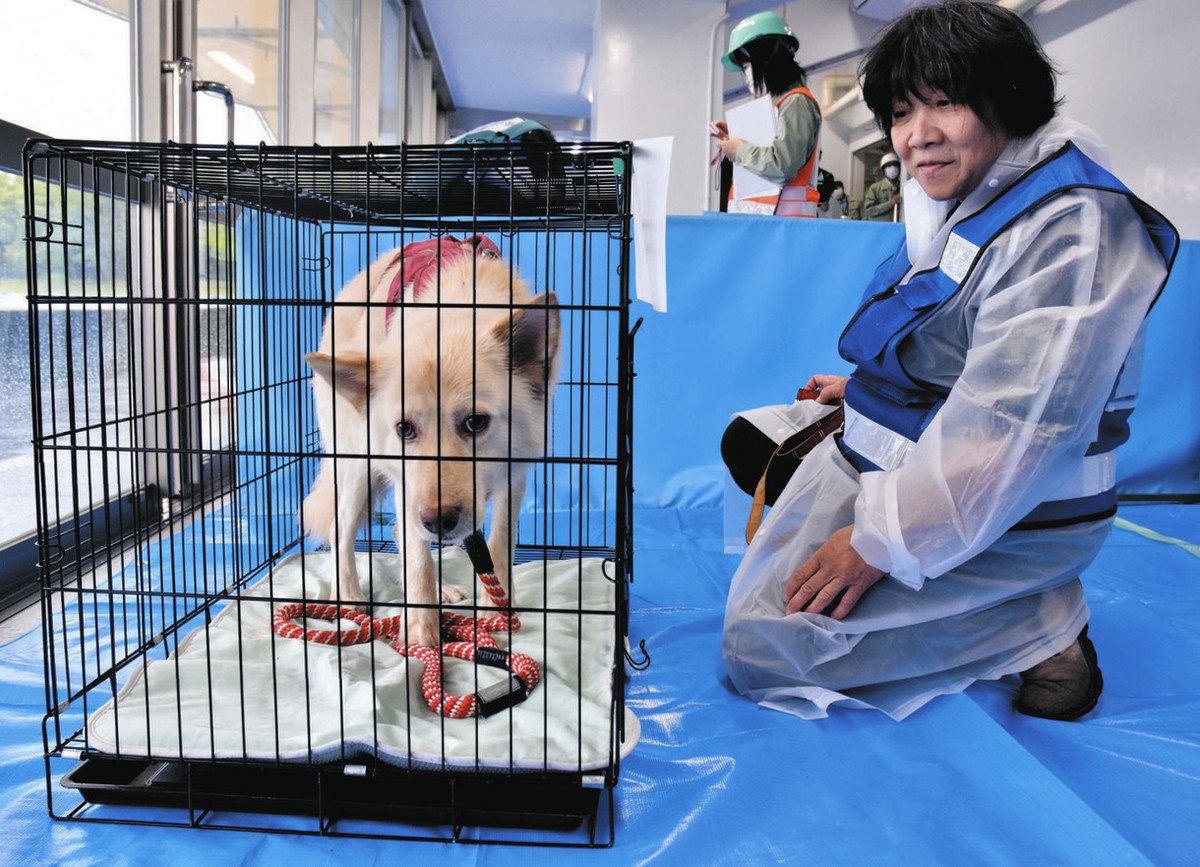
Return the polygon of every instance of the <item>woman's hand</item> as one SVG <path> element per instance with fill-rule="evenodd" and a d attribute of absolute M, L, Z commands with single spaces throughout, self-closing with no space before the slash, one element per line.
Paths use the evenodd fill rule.
<path fill-rule="evenodd" d="M 739 147 L 742 143 L 743 139 L 726 137 L 718 140 L 717 144 L 721 154 L 725 158 L 734 161 Z"/>
<path fill-rule="evenodd" d="M 786 613 L 790 615 L 802 610 L 808 613 L 819 613 L 826 609 L 838 595 L 842 593 L 842 599 L 830 616 L 834 619 L 841 619 L 849 614 L 866 591 L 883 577 L 885 573 L 866 563 L 850 545 L 853 524 L 837 531 L 791 576 L 785 587 Z"/>
<path fill-rule="evenodd" d="M 815 399 L 818 404 L 832 404 L 840 402 L 844 397 L 845 388 L 849 378 L 844 376 L 830 375 L 813 375 L 803 388 L 810 390 L 819 390 L 821 394 Z"/>
<path fill-rule="evenodd" d="M 729 134 L 728 129 L 727 122 L 723 120 L 718 120 L 710 122 L 710 127 L 715 127 L 718 132 L 713 132 L 710 128 L 710 135 L 721 140 L 728 138 Z"/>

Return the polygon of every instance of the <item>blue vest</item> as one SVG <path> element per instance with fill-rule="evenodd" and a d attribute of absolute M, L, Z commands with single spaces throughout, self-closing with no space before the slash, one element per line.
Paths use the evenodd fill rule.
<path fill-rule="evenodd" d="M 861 416 L 915 442 L 942 406 L 948 391 L 914 376 L 903 366 L 899 351 L 904 341 L 963 287 L 988 246 L 1019 219 L 1055 196 L 1078 187 L 1116 192 L 1127 197 L 1143 221 L 1169 272 L 1178 246 L 1178 233 L 1163 216 L 1138 199 L 1118 180 L 1070 144 L 1024 173 L 978 212 L 955 225 L 939 267 L 916 274 L 904 285 L 899 284 L 911 267 L 903 239 L 892 256 L 878 268 L 855 315 L 840 336 L 840 356 L 857 365 L 845 391 L 845 404 Z M 1017 525 L 1020 530 L 1091 521 L 1115 513 L 1115 486 L 1097 494 L 1044 503 Z M 1128 361 L 1138 355 L 1135 351 L 1127 359 L 1103 414 L 1095 440 L 1087 452 L 1089 456 L 1111 452 L 1128 438 L 1136 386 L 1121 381 L 1137 378 Z M 843 445 L 847 457 L 861 472 L 881 469 L 861 455 Z"/>

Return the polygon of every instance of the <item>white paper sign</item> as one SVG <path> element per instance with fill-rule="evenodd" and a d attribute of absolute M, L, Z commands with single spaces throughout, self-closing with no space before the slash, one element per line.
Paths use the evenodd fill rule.
<path fill-rule="evenodd" d="M 729 109 L 725 114 L 730 137 L 742 139 L 757 146 L 766 146 L 772 143 L 776 134 L 776 113 L 770 96 L 764 96 Z M 755 197 L 779 194 L 779 184 L 773 183 L 746 169 L 735 161 L 733 165 L 733 194 L 738 201 Z"/>
<path fill-rule="evenodd" d="M 633 212 L 634 234 L 633 238 L 636 294 L 639 299 L 651 304 L 657 312 L 667 312 L 666 267 L 666 235 L 665 231 L 667 196 L 673 141 L 673 137 L 668 136 L 634 141 L 631 203 Z"/>

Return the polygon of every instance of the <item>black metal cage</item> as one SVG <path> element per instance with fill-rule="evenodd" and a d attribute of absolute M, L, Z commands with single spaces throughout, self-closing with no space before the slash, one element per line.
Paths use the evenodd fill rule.
<path fill-rule="evenodd" d="M 614 841 L 613 798 L 627 732 L 624 699 L 631 537 L 633 332 L 629 320 L 630 144 L 408 146 L 355 148 L 221 147 L 34 140 L 25 147 L 25 186 L 33 436 L 46 681 L 44 736 L 48 805 L 53 818 L 337 835 L 595 846 Z M 495 613 L 466 559 L 443 546 L 445 479 L 456 462 L 472 468 L 467 514 L 493 529 L 503 508 L 479 479 L 489 465 L 502 465 L 516 530 L 492 557 L 512 564 L 511 616 L 494 636 L 501 648 L 522 649 L 542 665 L 537 688 L 485 667 L 490 652 L 444 668 L 445 691 L 503 698 L 486 715 L 453 720 L 422 700 L 422 663 L 368 632 L 363 643 L 292 641 L 272 625 L 282 606 L 344 600 L 338 582 L 347 557 L 335 540 L 348 538 L 364 594 L 364 624 L 387 615 L 404 636 L 414 610 L 474 618 Z M 343 445 L 360 420 L 331 409 L 323 429 L 307 353 L 330 347 L 334 393 L 342 396 L 348 346 L 367 358 L 359 408 L 367 432 L 386 376 L 396 376 L 410 406 L 427 381 L 407 352 L 433 346 L 437 432 L 420 455 L 406 415 L 384 448 L 371 432 L 355 449 Z M 366 505 L 348 537 L 334 518 L 329 549 L 308 538 L 314 511 L 303 506 L 324 459 L 334 468 L 333 503 L 350 502 L 344 467 L 366 466 Z M 473 402 L 484 378 L 496 379 L 508 453 L 480 451 L 488 415 L 442 417 L 446 367 L 468 369 Z M 536 383 L 520 380 L 518 316 L 542 321 L 542 404 Z M 471 264 L 470 297 L 443 297 L 443 243 L 462 245 Z M 436 572 L 437 599 L 410 598 L 414 537 Z M 479 235 L 490 239 L 508 277 L 501 289 L 479 286 Z M 397 268 L 392 295 L 334 298 L 360 274 L 370 292 Z M 421 243 L 436 251 L 427 284 L 403 276 Z M 435 497 L 434 545 L 407 528 L 421 526 L 420 497 Z M 344 310 L 362 324 L 366 345 L 336 322 L 322 345 L 324 324 Z M 469 365 L 445 320 L 472 321 Z M 480 355 L 481 323 L 493 325 L 505 354 Z M 513 418 L 541 433 L 516 454 Z M 432 463 L 436 495 L 405 480 Z M 389 478 L 397 479 L 395 503 L 380 498 Z M 451 455 L 444 446 L 453 432 L 467 444 Z M 382 371 L 385 343 L 400 361 Z M 456 580 L 464 600 L 443 592 Z"/>

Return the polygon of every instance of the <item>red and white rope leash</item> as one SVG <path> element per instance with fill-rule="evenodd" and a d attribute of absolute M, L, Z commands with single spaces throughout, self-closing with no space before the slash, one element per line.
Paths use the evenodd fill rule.
<path fill-rule="evenodd" d="M 272 627 L 280 637 L 336 646 L 348 646 L 367 643 L 375 638 L 385 639 L 400 654 L 421 660 L 425 665 L 421 681 L 422 693 L 430 709 L 446 717 L 460 719 L 480 714 L 487 716 L 523 701 L 540 682 L 540 665 L 526 654 L 500 649 L 492 633 L 500 631 L 519 632 L 520 622 L 516 613 L 508 612 L 509 598 L 497 577 L 483 537 L 477 531 L 466 540 L 465 545 L 479 579 L 491 600 L 501 612 L 486 618 L 476 618 L 452 612 L 442 612 L 443 643 L 440 648 L 404 643 L 404 615 L 374 619 L 364 612 L 328 603 L 292 603 L 275 610 Z M 511 677 L 474 694 L 452 695 L 446 693 L 442 683 L 442 657 L 452 657 L 507 670 Z M 294 622 L 299 617 L 326 621 L 349 620 L 357 625 L 351 629 L 307 629 Z"/>

